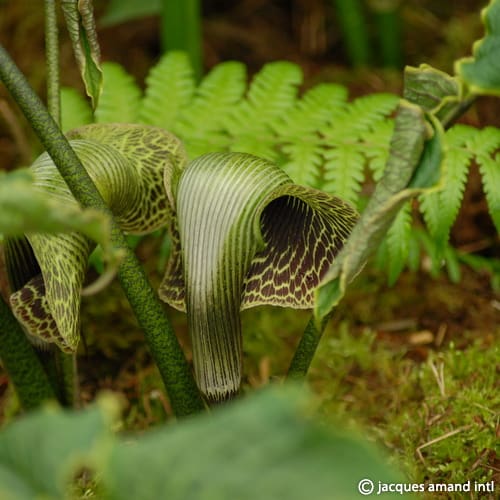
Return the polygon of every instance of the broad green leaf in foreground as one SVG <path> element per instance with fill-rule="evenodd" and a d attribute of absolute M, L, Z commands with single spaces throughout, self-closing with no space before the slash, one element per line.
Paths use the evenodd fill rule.
<path fill-rule="evenodd" d="M 110 466 L 105 482 L 112 500 L 139 498 L 143 500 L 156 500 L 160 498 L 210 500 L 254 500 L 258 498 L 269 500 L 302 500 L 308 498 L 316 500 L 329 500 L 336 498 L 346 500 L 359 498 L 358 482 L 364 478 L 385 482 L 398 482 L 398 474 L 390 470 L 375 449 L 341 429 L 332 430 L 319 426 L 302 416 L 310 411 L 311 400 L 294 391 L 274 388 L 259 393 L 203 416 L 147 434 L 137 441 L 121 442 L 113 449 Z"/>
<path fill-rule="evenodd" d="M 31 500 L 35 498 L 54 499 L 68 498 L 67 494 L 69 485 L 75 474 L 85 466 L 95 470 L 101 470 L 109 454 L 112 436 L 110 430 L 111 422 L 116 419 L 118 408 L 117 401 L 108 397 L 101 399 L 99 403 L 85 412 L 72 412 L 59 410 L 51 406 L 21 419 L 3 430 L 0 434 L 0 498 L 7 500 Z"/>
<path fill-rule="evenodd" d="M 490 0 L 489 6 L 482 11 L 482 18 L 486 32 L 484 38 L 475 43 L 473 49 L 473 56 L 462 59 L 456 62 L 456 72 L 469 86 L 471 91 L 475 94 L 482 95 L 487 94 L 500 96 L 500 0 Z"/>
<path fill-rule="evenodd" d="M 388 466 L 381 453 L 362 439 L 339 428 L 333 429 L 321 426 L 305 416 L 310 413 L 313 402 L 296 388 L 275 387 L 252 395 L 245 399 L 220 408 L 213 412 L 145 433 L 138 437 L 118 437 L 111 431 L 117 416 L 117 401 L 109 396 L 99 398 L 97 405 L 82 411 L 62 411 L 52 407 L 33 413 L 0 431 L 0 498 L 8 500 L 51 499 L 69 498 L 70 480 L 84 467 L 96 474 L 98 493 L 108 500 L 152 499 L 242 500 L 260 498 L 268 500 L 338 499 L 349 500 L 359 498 L 358 485 L 361 479 L 371 479 L 377 489 L 378 482 L 391 483 L 404 481 L 400 474 Z M 389 498 L 383 494 L 379 498 Z"/>
<path fill-rule="evenodd" d="M 2 208 L 0 212 L 0 233 L 6 236 L 19 236 L 25 233 L 39 232 L 50 233 L 78 231 L 109 249 L 110 245 L 109 240 L 110 227 L 108 219 L 101 213 L 92 209 L 81 209 L 78 205 L 66 203 L 59 198 L 55 198 L 35 187 L 32 171 L 26 170 L 19 170 L 11 173 L 0 172 L 0 204 Z"/>

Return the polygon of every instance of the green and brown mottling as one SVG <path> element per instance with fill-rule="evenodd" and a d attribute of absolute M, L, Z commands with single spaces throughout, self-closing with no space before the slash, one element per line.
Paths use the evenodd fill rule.
<path fill-rule="evenodd" d="M 165 190 L 165 178 L 171 183 L 185 163 L 185 154 L 181 143 L 176 137 L 158 128 L 136 125 L 115 124 L 111 125 L 90 125 L 73 131 L 68 134 L 72 146 L 123 230 L 133 234 L 145 234 L 165 225 L 173 217 L 172 193 Z M 14 292 L 10 299 L 14 313 L 30 335 L 43 341 L 57 344 L 64 352 L 75 352 L 80 336 L 80 296 L 86 272 L 88 258 L 94 246 L 90 240 L 78 233 L 56 234 L 33 234 L 26 235 L 42 273 Z M 44 153 L 35 162 L 32 167 L 35 177 L 35 187 L 68 204 L 77 204 L 70 191 L 48 154 Z"/>

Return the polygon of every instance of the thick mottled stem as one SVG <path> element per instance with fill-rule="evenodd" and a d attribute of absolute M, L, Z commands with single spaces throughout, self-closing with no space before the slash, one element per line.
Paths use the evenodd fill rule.
<path fill-rule="evenodd" d="M 301 380 L 306 376 L 313 358 L 315 354 L 329 317 L 323 319 L 319 327 L 315 325 L 314 318 L 311 318 L 304 331 L 293 357 L 288 370 L 287 378 L 291 380 Z"/>
<path fill-rule="evenodd" d="M 32 346 L 4 300 L 0 296 L 0 357 L 15 388 L 22 406 L 27 410 L 35 408 L 44 401 L 57 398 L 41 362 Z"/>
<path fill-rule="evenodd" d="M 203 403 L 200 397 L 187 362 L 173 330 L 155 293 L 134 253 L 130 250 L 118 225 L 113 219 L 112 228 L 112 242 L 116 248 L 123 249 L 125 257 L 118 274 L 122 286 L 143 330 L 154 360 L 157 364 L 171 401 L 175 414 L 179 416 L 193 413 L 203 408 Z M 0 77 L 11 94 L 18 104 L 61 173 L 75 198 L 85 207 L 94 207 L 112 216 L 109 210 L 71 146 L 28 83 L 2 46 L 0 46 Z"/>
<path fill-rule="evenodd" d="M 56 5 L 55 0 L 44 0 L 45 20 L 45 46 L 46 66 L 47 88 L 47 106 L 50 114 L 59 126 L 61 122 L 60 76 L 59 59 L 59 34 L 57 22 Z M 61 366 L 62 377 L 60 377 L 60 383 L 63 402 L 71 407 L 76 400 L 77 396 L 76 387 L 78 383 L 76 368 L 76 354 L 68 354 L 58 350 L 51 352 L 52 361 Z"/>

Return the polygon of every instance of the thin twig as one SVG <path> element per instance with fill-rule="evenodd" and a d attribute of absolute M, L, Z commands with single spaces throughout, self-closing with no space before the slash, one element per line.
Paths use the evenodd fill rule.
<path fill-rule="evenodd" d="M 421 461 L 425 466 L 425 460 L 421 452 L 421 450 L 436 443 L 444 440 L 455 435 L 460 433 L 473 427 L 473 424 L 469 424 L 453 430 L 429 441 L 417 447 L 416 452 Z"/>
<path fill-rule="evenodd" d="M 47 83 L 47 104 L 49 112 L 57 124 L 60 125 L 61 121 L 60 88 L 58 30 L 55 0 L 44 0 L 45 12 L 45 49 L 46 61 Z"/>

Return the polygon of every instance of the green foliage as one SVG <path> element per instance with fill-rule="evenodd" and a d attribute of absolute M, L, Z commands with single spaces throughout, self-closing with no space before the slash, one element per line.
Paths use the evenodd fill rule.
<path fill-rule="evenodd" d="M 156 66 L 152 68 L 146 80 L 147 86 L 139 113 L 139 122 L 161 127 L 174 133 L 174 125 L 179 117 L 181 111 L 193 98 L 195 87 L 194 74 L 187 55 L 181 52 L 172 52 L 169 57 L 163 57 Z"/>
<path fill-rule="evenodd" d="M 344 295 L 350 283 L 362 270 L 366 262 L 376 250 L 389 230 L 396 216 L 406 201 L 434 186 L 436 174 L 439 178 L 441 163 L 440 148 L 442 133 L 438 123 L 434 123 L 435 129 L 431 132 L 423 110 L 419 107 L 404 101 L 400 105 L 396 115 L 394 132 L 391 139 L 389 156 L 383 175 L 360 218 L 342 249 L 316 289 L 314 316 L 318 328 L 332 312 Z"/>
<path fill-rule="evenodd" d="M 100 97 L 99 105 L 95 111 L 95 122 L 100 123 L 108 123 L 115 122 L 132 123 L 136 121 L 138 116 L 141 97 L 141 93 L 132 76 L 125 72 L 121 66 L 115 63 L 106 62 L 102 66 L 104 84 L 102 93 Z"/>
<path fill-rule="evenodd" d="M 67 498 L 68 485 L 75 475 L 85 466 L 100 470 L 108 454 L 111 438 L 110 427 L 117 414 L 118 406 L 115 400 L 104 399 L 93 408 L 81 413 L 62 412 L 54 407 L 48 407 L 14 423 L 0 433 L 0 497 L 4 499 L 26 500 L 41 497 L 50 499 Z M 36 445 L 36 453 L 32 447 Z"/>
<path fill-rule="evenodd" d="M 136 19 L 147 16 L 155 15 L 160 13 L 162 0 L 149 0 L 145 2 L 141 0 L 111 0 L 107 5 L 105 14 L 100 18 L 99 22 L 104 26 L 109 26 Z"/>
<path fill-rule="evenodd" d="M 388 231 L 386 240 L 388 249 L 388 280 L 389 284 L 394 284 L 408 260 L 410 251 L 411 231 L 411 202 L 407 201 L 400 210 Z"/>
<path fill-rule="evenodd" d="M 178 121 L 173 124 L 177 134 L 188 141 L 186 145 L 191 157 L 194 158 L 210 151 L 226 149 L 229 143 L 229 139 L 224 129 L 224 125 L 233 111 L 235 105 L 240 102 L 246 89 L 246 67 L 240 62 L 226 62 L 218 65 L 204 77 L 197 88 L 190 103 L 184 108 Z"/>
<path fill-rule="evenodd" d="M 492 217 L 494 221 L 497 217 L 495 207 L 498 207 L 498 190 L 492 188 L 496 179 L 499 164 L 494 155 L 496 151 L 500 146 L 500 130 L 490 127 L 480 130 L 466 125 L 457 125 L 446 133 L 446 142 L 447 150 L 445 154 L 444 171 L 441 190 L 435 192 L 424 194 L 421 198 L 422 211 L 428 228 L 431 235 L 434 239 L 438 248 L 444 249 L 449 239 L 449 233 L 460 208 L 467 178 L 468 170 L 473 161 L 480 165 Z M 496 228 L 500 230 L 500 224 Z"/>
<path fill-rule="evenodd" d="M 489 6 L 483 10 L 482 17 L 486 32 L 485 37 L 474 45 L 473 52 L 473 57 L 465 58 L 460 61 L 456 64 L 456 71 L 470 87 L 472 92 L 478 94 L 485 94 L 500 95 L 500 73 L 498 70 L 498 52 L 500 48 L 500 3 L 496 0 L 490 0 Z"/>
<path fill-rule="evenodd" d="M 20 236 L 25 233 L 40 232 L 51 232 L 49 233 L 79 231 L 95 241 L 100 242 L 106 249 L 110 250 L 110 222 L 106 215 L 92 209 L 82 209 L 75 205 L 70 205 L 52 197 L 46 193 L 41 192 L 35 187 L 32 171 L 22 169 L 10 173 L 0 172 L 0 203 L 2 207 L 0 214 L 0 234 L 7 236 Z"/>
<path fill-rule="evenodd" d="M 351 104 L 345 103 L 337 108 L 328 122 L 323 126 L 319 123 L 319 129 L 324 137 L 326 149 L 323 153 L 326 159 L 324 181 L 319 183 L 319 188 L 336 195 L 354 204 L 359 205 L 359 193 L 367 172 L 366 167 L 372 161 L 376 162 L 383 148 L 388 149 L 392 128 L 383 126 L 387 120 L 387 116 L 393 112 L 398 102 L 398 97 L 387 94 L 374 94 L 356 99 Z M 373 134 L 381 124 L 383 129 L 377 134 Z M 371 146 L 376 146 L 372 151 Z M 383 136 L 384 131 L 387 135 Z"/>
<path fill-rule="evenodd" d="M 93 122 L 93 115 L 87 100 L 75 89 L 67 87 L 63 87 L 61 90 L 61 129 L 66 132 L 80 126 L 89 124 Z"/>
<path fill-rule="evenodd" d="M 358 498 L 357 483 L 364 476 L 387 482 L 402 481 L 401 477 L 388 466 L 374 447 L 363 442 L 354 434 L 321 426 L 303 415 L 310 412 L 311 400 L 296 390 L 266 390 L 208 415 L 199 416 L 177 425 L 160 428 L 144 434 L 139 438 L 115 436 L 111 429 L 116 425 L 117 409 L 116 400 L 103 396 L 96 406 L 80 412 L 58 411 L 52 408 L 39 411 L 10 425 L 0 433 L 0 497 L 26 499 L 41 495 L 45 498 L 63 498 L 76 488 L 70 484 L 81 470 L 91 471 L 100 498 L 119 499 L 139 498 L 144 500 L 168 497 L 172 499 L 190 498 L 207 499 L 252 499 L 259 497 L 270 499 L 330 499 L 333 491 L 346 500 Z M 34 454 L 33 443 L 38 443 Z"/>
<path fill-rule="evenodd" d="M 321 83 L 298 96 L 298 87 L 302 80 L 301 70 L 290 62 L 277 62 L 266 64 L 247 86 L 245 66 L 238 62 L 225 62 L 215 67 L 197 84 L 187 56 L 177 51 L 164 55 L 147 76 L 145 95 L 141 99 L 139 88 L 128 74 L 116 64 L 104 63 L 104 86 L 101 102 L 94 113 L 97 121 L 136 121 L 156 125 L 170 130 L 182 139 L 191 159 L 211 151 L 246 151 L 274 161 L 283 167 L 296 183 L 320 189 L 349 201 L 360 209 L 367 203 L 361 191 L 364 185 L 381 178 L 389 153 L 389 142 L 394 129 L 393 113 L 399 101 L 397 96 L 381 93 L 361 97 L 349 102 L 346 88 L 338 84 Z M 419 252 L 427 252 L 431 259 L 435 273 L 441 268 L 452 228 L 460 208 L 469 169 L 476 162 L 479 166 L 491 215 L 496 226 L 500 228 L 498 184 L 498 158 L 495 154 L 499 144 L 499 131 L 491 127 L 481 130 L 458 124 L 445 133 L 442 146 L 445 151 L 444 178 L 438 190 L 421 196 L 415 210 L 407 210 L 396 219 L 379 252 L 388 252 L 389 259 L 380 259 L 391 283 L 395 282 L 399 274 L 411 261 L 414 269 Z M 405 96 L 420 103 L 425 109 L 443 119 L 450 115 L 460 98 L 458 80 L 427 66 L 407 71 Z M 422 215 L 430 238 L 425 243 L 414 233 L 419 224 L 418 210 Z M 77 124 L 76 116 L 67 117 L 63 99 L 63 123 Z M 81 113 L 81 124 L 88 122 L 89 109 L 74 110 Z"/>

